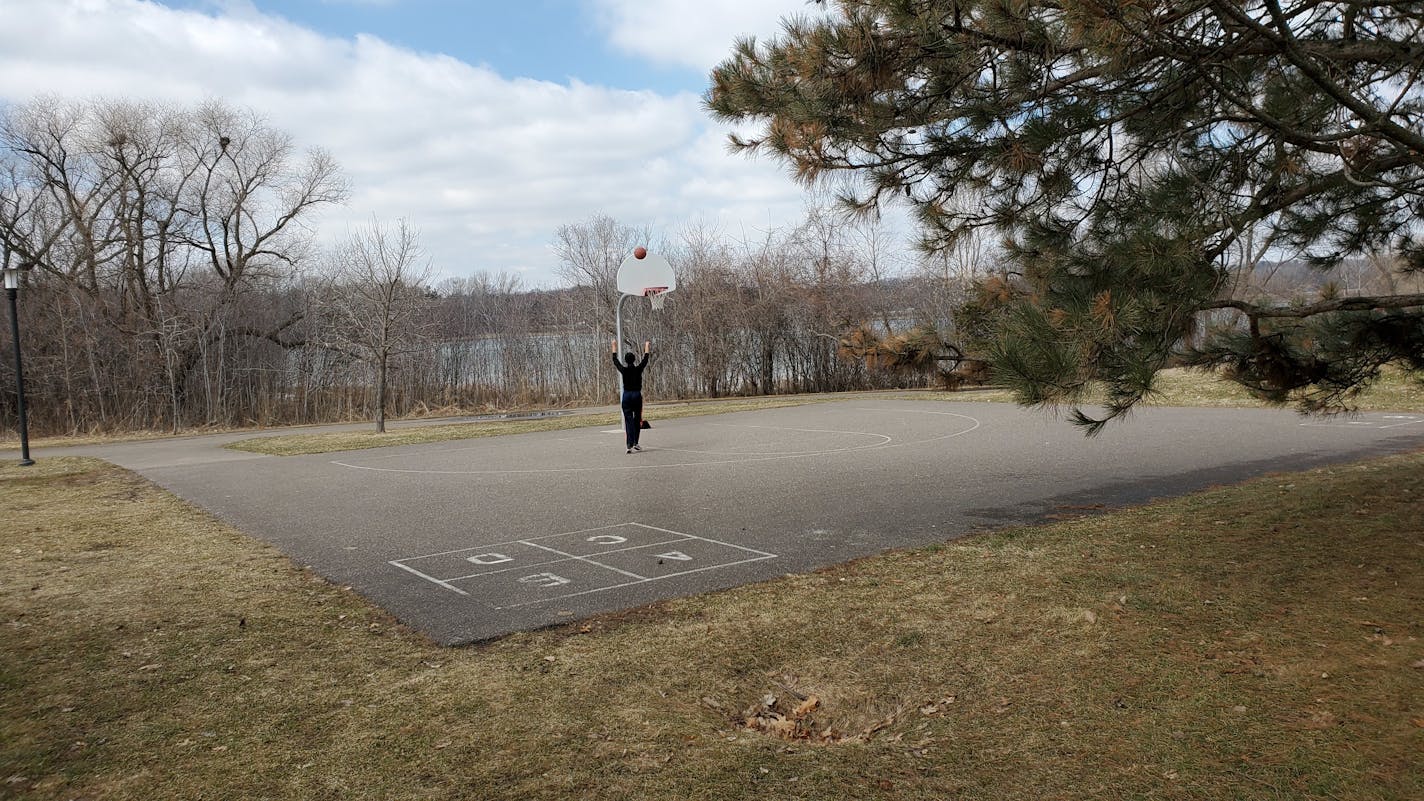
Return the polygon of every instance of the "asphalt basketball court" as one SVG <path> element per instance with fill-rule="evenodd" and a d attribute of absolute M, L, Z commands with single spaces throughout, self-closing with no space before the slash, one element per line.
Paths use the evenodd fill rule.
<path fill-rule="evenodd" d="M 1146 409 L 1090 440 L 1061 419 L 1008 405 L 858 398 L 793 407 L 660 421 L 651 409 L 642 453 L 625 454 L 622 431 L 607 426 L 300 457 L 269 457 L 223 450 L 215 440 L 106 446 L 98 455 L 123 463 L 341 585 L 348 585 L 439 642 L 457 644 L 811 570 L 891 549 L 940 542 L 978 530 L 1038 521 L 1060 509 L 1131 504 L 1262 474 L 1424 446 L 1424 415 L 1376 413 L 1321 421 L 1274 410 Z"/>

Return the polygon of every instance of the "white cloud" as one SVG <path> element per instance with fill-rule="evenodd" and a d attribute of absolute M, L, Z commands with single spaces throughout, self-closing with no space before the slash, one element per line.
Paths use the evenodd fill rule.
<path fill-rule="evenodd" d="M 778 163 L 726 154 L 724 133 L 709 121 L 694 93 L 668 95 L 504 77 L 484 67 L 400 48 L 374 37 L 330 38 L 235 2 L 210 13 L 177 10 L 146 0 L 0 0 L 0 99 L 19 103 L 44 93 L 75 97 L 122 97 L 193 104 L 214 97 L 256 110 L 303 145 L 327 148 L 342 166 L 354 192 L 347 207 L 328 210 L 318 224 L 325 238 L 339 237 L 353 224 L 406 217 L 416 228 L 441 275 L 518 269 L 532 285 L 552 285 L 555 260 L 549 245 L 558 226 L 604 213 L 630 225 L 648 225 L 665 232 L 688 220 L 717 220 L 729 228 L 790 223 L 801 210 L 801 194 Z M 706 49 L 712 40 L 731 41 L 722 33 L 686 25 L 658 28 L 659 41 Z M 737 5 L 723 3 L 699 22 L 725 26 Z M 607 0 L 616 14 L 633 15 L 633 2 Z M 763 15 L 761 3 L 742 3 Z"/>
<path fill-rule="evenodd" d="M 827 13 L 827 3 L 813 3 L 808 0 L 593 0 L 597 20 L 606 28 L 612 44 L 623 50 L 659 63 L 682 66 L 708 72 L 728 56 L 736 39 L 750 35 L 762 40 L 780 33 L 782 19 L 793 16 L 817 17 Z"/>

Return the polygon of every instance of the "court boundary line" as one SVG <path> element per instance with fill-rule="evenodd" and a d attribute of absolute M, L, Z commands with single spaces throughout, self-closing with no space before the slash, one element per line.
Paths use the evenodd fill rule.
<path fill-rule="evenodd" d="M 463 596 L 469 596 L 469 593 L 442 580 L 433 577 L 402 563 L 398 560 L 387 560 L 389 564 L 404 570 L 444 588 L 455 592 Z"/>
<path fill-rule="evenodd" d="M 1366 426 L 1378 430 L 1382 430 L 1424 423 L 1424 416 L 1414 415 L 1407 415 L 1411 418 L 1401 422 L 1383 422 L 1386 420 L 1397 419 L 1406 415 L 1400 413 L 1382 412 L 1361 412 L 1360 416 L 1368 414 L 1379 414 L 1382 420 L 1347 419 L 1343 427 L 1338 420 L 1307 420 L 1299 423 L 1299 427 L 1328 428 L 1347 430 L 1349 426 Z"/>
<path fill-rule="evenodd" d="M 605 465 L 588 467 L 511 469 L 503 470 L 443 470 L 378 467 L 330 459 L 330 464 L 351 469 L 404 474 L 435 475 L 530 475 L 668 469 L 739 464 L 806 458 L 872 450 L 881 450 L 927 444 L 965 435 L 982 427 L 982 421 L 969 415 L 931 410 L 855 407 L 854 411 L 868 411 L 934 415 L 960 418 L 973 424 L 967 428 L 910 442 L 897 442 L 888 435 L 870 432 L 826 429 L 814 430 L 820 433 L 834 433 L 878 437 L 885 441 L 872 444 L 805 452 L 783 452 L 771 454 L 750 455 L 745 458 L 711 460 L 698 462 L 662 463 L 635 465 Z M 368 461 L 410 457 L 409 453 L 373 456 Z M 810 429 L 769 426 L 745 426 L 788 431 L 814 431 Z M 467 448 L 443 449 L 439 453 L 453 453 L 466 450 L 478 450 L 483 446 L 472 446 Z M 739 427 L 735 424 L 709 423 L 713 425 Z M 648 451 L 679 450 L 651 448 Z"/>

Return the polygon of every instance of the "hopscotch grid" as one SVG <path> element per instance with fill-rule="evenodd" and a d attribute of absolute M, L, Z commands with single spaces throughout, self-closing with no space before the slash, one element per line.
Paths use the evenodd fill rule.
<path fill-rule="evenodd" d="M 562 561 L 574 560 L 587 563 L 641 581 L 647 581 L 646 577 L 608 565 L 602 564 L 595 560 L 590 558 L 567 553 L 530 542 L 522 542 L 522 544 L 548 551 L 567 558 Z"/>
<path fill-rule="evenodd" d="M 477 578 L 515 570 L 546 566 L 567 561 L 577 561 L 637 579 L 633 581 L 503 606 L 490 606 L 498 610 L 509 609 L 616 589 L 728 567 L 777 558 L 776 554 L 707 537 L 703 537 L 637 522 L 630 522 L 590 528 L 550 535 L 483 545 L 421 556 L 387 561 L 392 565 L 446 589 L 451 590 L 463 596 L 470 597 L 471 593 L 454 586 L 450 582 Z M 705 542 L 755 555 L 750 558 L 650 577 L 646 577 L 603 564 L 591 559 L 566 553 L 538 544 L 533 541 L 606 530 L 631 526 L 672 535 L 677 539 L 626 547 L 612 551 L 599 552 L 598 557 L 609 553 L 635 551 L 688 541 Z M 567 558 L 487 572 L 449 580 L 437 579 L 403 563 L 421 559 L 481 550 L 509 544 L 519 544 L 541 549 Z"/>
<path fill-rule="evenodd" d="M 484 576 L 536 567 L 540 567 L 567 561 L 569 559 L 557 559 L 520 566 L 503 568 L 444 579 L 448 582 L 463 581 Z M 685 535 L 677 539 L 667 540 L 622 548 L 601 551 L 594 555 L 601 557 L 611 554 L 667 545 L 686 541 L 691 538 Z M 547 551 L 552 549 L 542 548 Z M 543 547 L 535 545 L 532 547 Z"/>
<path fill-rule="evenodd" d="M 687 534 L 663 528 L 635 522 L 631 522 L 625 525 L 631 525 L 675 535 L 679 535 L 686 538 L 700 540 L 736 549 L 758 554 L 764 557 L 774 557 L 778 556 L 775 554 L 710 538 Z"/>
<path fill-rule="evenodd" d="M 620 523 L 536 537 L 530 537 L 517 540 L 511 540 L 485 544 L 441 552 L 403 558 L 394 561 L 406 562 L 441 556 L 446 556 L 500 546 L 526 543 L 531 540 L 540 540 L 618 528 L 628 525 L 641 525 L 636 523 Z M 692 535 L 683 535 L 678 532 L 669 531 L 664 529 L 657 529 L 669 533 L 686 537 Z"/>
<path fill-rule="evenodd" d="M 622 584 L 605 586 L 583 591 L 502 606 L 493 607 L 498 610 L 505 610 L 566 599 L 601 592 L 693 574 L 701 572 L 776 558 L 773 553 L 747 559 L 714 565 L 653 577 L 646 578 L 640 581 L 626 582 Z"/>

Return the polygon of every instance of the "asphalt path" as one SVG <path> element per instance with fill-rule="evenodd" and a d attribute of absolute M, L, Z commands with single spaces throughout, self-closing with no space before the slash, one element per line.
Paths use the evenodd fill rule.
<path fill-rule="evenodd" d="M 1258 475 L 1424 447 L 1424 413 L 1380 413 L 1318 420 L 1279 410 L 1149 408 L 1089 439 L 1063 419 L 1006 404 L 893 400 L 862 396 L 827 403 L 659 421 L 654 410 L 641 453 L 625 454 L 622 433 L 607 426 L 295 457 L 272 457 L 226 450 L 222 445 L 251 435 L 201 437 L 67 449 L 96 455 L 131 469 L 242 530 L 272 544 L 332 581 L 352 587 L 408 624 L 444 644 L 459 644 L 805 571 L 896 548 L 940 542 L 978 530 L 1041 520 L 1057 512 L 1124 506 Z"/>

